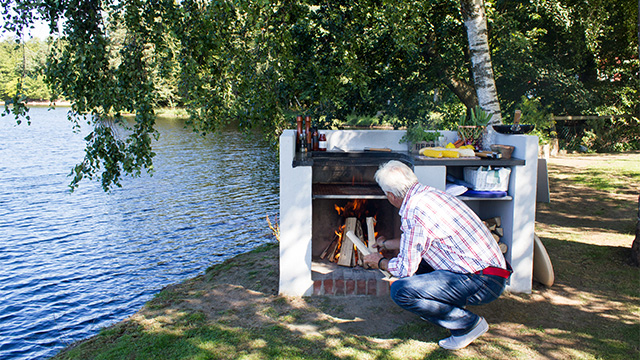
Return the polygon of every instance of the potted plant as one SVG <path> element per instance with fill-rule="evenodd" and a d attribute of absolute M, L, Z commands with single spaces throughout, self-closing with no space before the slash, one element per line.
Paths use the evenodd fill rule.
<path fill-rule="evenodd" d="M 470 110 L 470 113 L 468 117 L 466 113 L 462 115 L 458 124 L 458 136 L 464 141 L 465 145 L 472 145 L 477 148 L 480 148 L 483 135 L 485 129 L 492 117 L 492 115 L 484 111 L 479 105 Z"/>
<path fill-rule="evenodd" d="M 409 152 L 414 153 L 419 153 L 420 149 L 427 147 L 431 147 L 435 146 L 435 142 L 439 137 L 441 135 L 439 131 L 435 130 L 426 130 L 422 124 L 413 124 L 407 127 L 406 134 L 400 139 L 400 143 L 407 143 L 408 145 Z"/>

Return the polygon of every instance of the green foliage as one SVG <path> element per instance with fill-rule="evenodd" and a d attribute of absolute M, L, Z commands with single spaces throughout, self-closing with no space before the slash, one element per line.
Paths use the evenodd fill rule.
<path fill-rule="evenodd" d="M 637 17 L 628 15 L 638 13 L 638 1 L 601 0 L 586 2 L 566 0 L 536 1 L 527 2 L 498 0 L 495 4 L 495 11 L 490 15 L 490 33 L 493 63 L 502 109 L 507 114 L 512 114 L 518 108 L 522 96 L 540 101 L 547 111 L 556 115 L 593 115 L 601 108 L 608 108 L 607 114 L 632 114 L 640 111 L 638 46 L 637 39 Z"/>
<path fill-rule="evenodd" d="M 549 106 L 543 106 L 538 98 L 530 99 L 526 97 L 521 97 L 521 103 L 515 106 L 522 111 L 522 117 L 520 121 L 521 124 L 530 124 L 535 126 L 533 131 L 529 134 L 538 136 L 540 143 L 547 143 L 552 138 L 556 138 L 557 136 L 555 125 L 555 121 L 552 120 L 551 115 L 548 110 Z M 510 118 L 507 123 L 512 123 L 514 120 Z"/>
<path fill-rule="evenodd" d="M 6 115 L 13 111 L 16 115 L 16 119 L 19 124 L 24 117 L 29 122 L 28 110 L 23 104 L 27 101 L 44 101 L 50 99 L 51 93 L 45 83 L 42 71 L 48 51 L 47 43 L 38 39 L 33 39 L 20 43 L 9 39 L 5 39 L 0 42 L 0 88 L 0 100 L 5 101 L 5 109 L 2 115 Z"/>
<path fill-rule="evenodd" d="M 342 124 L 349 118 L 377 118 L 396 127 L 409 126 L 420 119 L 437 119 L 443 123 L 437 128 L 453 128 L 458 119 L 464 92 L 473 96 L 466 35 L 458 0 L 328 2 L 317 5 L 304 1 L 216 1 L 76 0 L 65 2 L 35 2 L 24 0 L 1 0 L 5 29 L 26 40 L 29 25 L 41 18 L 55 30 L 63 23 L 61 35 L 50 42 L 50 51 L 42 48 L 33 52 L 47 55 L 32 62 L 44 65 L 44 78 L 29 66 L 22 60 L 9 50 L 9 43 L 1 45 L 0 78 L 12 87 L 0 89 L 15 116 L 29 116 L 25 101 L 36 98 L 65 98 L 72 102 L 70 117 L 78 127 L 84 121 L 95 130 L 88 139 L 85 160 L 74 168 L 72 188 L 83 178 L 100 179 L 105 189 L 119 185 L 120 177 L 153 170 L 151 142 L 154 136 L 154 107 L 183 107 L 190 114 L 189 125 L 196 131 L 205 134 L 233 122 L 243 129 L 258 129 L 275 142 L 282 129 L 295 127 L 292 113 L 310 114 L 323 128 Z M 501 106 L 506 115 L 523 106 L 523 96 L 541 106 L 538 112 L 573 115 L 604 113 L 629 114 L 639 111 L 638 59 L 635 45 L 635 20 L 627 14 L 637 13 L 637 2 L 604 0 L 586 3 L 564 0 L 522 2 L 496 0 L 487 2 L 492 57 Z M 123 121 L 122 114 L 136 114 L 133 123 Z M 43 78 L 50 91 L 49 95 L 40 83 Z M 31 49 L 28 40 L 22 50 Z"/>
<path fill-rule="evenodd" d="M 492 117 L 492 115 L 483 110 L 479 105 L 470 110 L 468 115 L 466 112 L 461 115 L 458 124 L 460 126 L 483 126 L 481 127 L 487 126 Z"/>
<path fill-rule="evenodd" d="M 633 150 L 640 150 L 640 121 L 638 117 L 624 117 L 620 118 L 609 118 L 592 120 L 588 120 L 586 125 L 587 129 L 584 134 L 581 140 L 581 144 L 591 151 L 600 152 L 619 152 Z"/>
<path fill-rule="evenodd" d="M 440 135 L 440 132 L 426 129 L 420 124 L 407 127 L 406 134 L 400 139 L 400 143 L 405 143 L 414 144 L 425 141 L 428 142 L 437 140 Z"/>

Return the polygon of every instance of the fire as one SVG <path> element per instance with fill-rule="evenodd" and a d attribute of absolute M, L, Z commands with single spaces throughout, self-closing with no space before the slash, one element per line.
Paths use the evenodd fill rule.
<path fill-rule="evenodd" d="M 345 223 L 335 230 L 335 239 L 327 250 L 331 247 L 329 261 L 336 262 L 340 265 L 347 266 L 354 266 L 362 263 L 359 252 L 350 240 L 345 240 L 345 233 L 350 230 L 362 239 L 364 243 L 368 246 L 370 241 L 374 241 L 378 233 L 373 230 L 375 222 L 375 214 L 371 215 L 375 210 L 370 209 L 365 199 L 357 199 L 348 202 L 343 206 L 333 205 L 338 214 L 345 219 Z M 347 258 L 340 260 L 341 254 L 347 254 Z M 347 224 L 350 218 L 351 229 L 347 229 Z M 349 248 L 343 249 L 344 243 L 353 248 Z M 363 229 L 370 230 L 371 231 L 363 231 Z M 373 236 L 373 240 L 368 238 Z"/>
<path fill-rule="evenodd" d="M 333 259 L 330 260 L 335 261 L 339 260 L 340 255 L 340 251 L 342 246 L 342 242 L 343 236 L 345 233 L 345 229 L 346 225 L 341 225 L 338 230 L 335 231 L 337 245 L 335 249 L 335 255 Z"/>
<path fill-rule="evenodd" d="M 370 211 L 367 206 L 367 201 L 363 199 L 355 199 L 355 200 L 348 202 L 345 206 L 341 207 L 336 204 L 334 206 L 335 209 L 341 217 L 352 217 L 363 218 L 369 216 Z"/>

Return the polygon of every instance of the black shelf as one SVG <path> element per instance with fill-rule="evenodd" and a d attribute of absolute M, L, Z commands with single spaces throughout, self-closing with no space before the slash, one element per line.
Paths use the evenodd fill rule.
<path fill-rule="evenodd" d="M 377 166 L 388 161 L 393 160 L 401 161 L 412 167 L 417 166 L 495 166 L 497 167 L 525 165 L 525 160 L 515 158 L 505 159 L 465 158 L 430 158 L 418 155 L 409 154 L 408 152 L 388 151 L 354 151 L 344 152 L 329 151 L 325 152 L 317 152 L 297 153 L 293 161 L 293 167 L 306 166 Z"/>

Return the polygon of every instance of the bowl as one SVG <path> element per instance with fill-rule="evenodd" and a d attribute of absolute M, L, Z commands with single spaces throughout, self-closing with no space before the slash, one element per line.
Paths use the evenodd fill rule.
<path fill-rule="evenodd" d="M 514 151 L 515 147 L 514 146 L 498 144 L 492 144 L 494 145 L 490 145 L 490 147 L 492 151 L 500 153 L 502 157 L 502 159 L 510 159 L 513 151 Z"/>
<path fill-rule="evenodd" d="M 493 125 L 493 129 L 497 132 L 503 134 L 525 134 L 530 132 L 534 129 L 535 125 L 521 125 L 520 124 L 519 129 L 512 129 L 513 125 Z"/>

